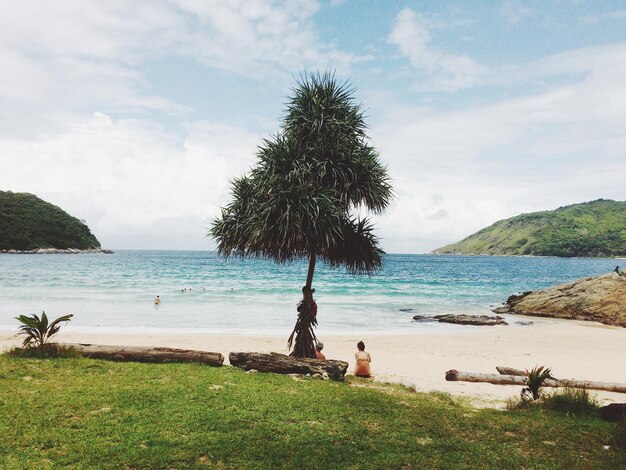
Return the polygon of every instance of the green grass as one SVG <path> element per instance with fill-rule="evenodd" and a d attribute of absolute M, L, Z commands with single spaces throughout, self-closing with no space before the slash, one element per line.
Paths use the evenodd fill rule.
<path fill-rule="evenodd" d="M 1 355 L 0 360 L 0 469 L 69 467 L 78 468 L 185 468 L 205 466 L 216 468 L 606 468 L 621 468 L 626 460 L 626 450 L 616 437 L 620 425 L 604 422 L 594 417 L 573 417 L 552 410 L 530 409 L 512 411 L 476 410 L 444 394 L 418 394 L 406 388 L 353 379 L 345 383 L 311 380 L 296 381 L 289 377 L 271 374 L 248 374 L 232 367 L 212 368 L 197 364 L 158 364 L 118 363 L 78 358 L 37 359 Z"/>

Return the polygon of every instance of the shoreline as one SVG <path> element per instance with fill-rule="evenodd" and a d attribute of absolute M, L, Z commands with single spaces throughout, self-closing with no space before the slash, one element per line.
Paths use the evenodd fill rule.
<path fill-rule="evenodd" d="M 442 256 L 477 257 L 508 257 L 531 258 L 547 258 L 570 259 L 609 259 L 626 260 L 626 255 L 608 256 L 569 256 L 547 255 L 534 255 L 530 254 L 526 255 L 512 254 L 497 254 L 475 253 L 447 252 L 438 252 L 434 250 L 425 254 L 429 255 Z"/>
<path fill-rule="evenodd" d="M 61 248 L 37 248 L 30 250 L 16 250 L 12 249 L 6 250 L 0 250 L 0 254 L 89 254 L 94 253 L 111 254 L 115 254 L 112 250 L 100 248 L 77 249 L 73 248 L 59 249 Z"/>
<path fill-rule="evenodd" d="M 557 378 L 626 383 L 626 369 L 623 365 L 623 359 L 626 355 L 626 329 L 587 322 L 571 321 L 559 321 L 520 328 L 496 327 L 474 327 L 437 334 L 418 332 L 373 335 L 362 332 L 330 334 L 320 338 L 325 344 L 324 353 L 327 358 L 343 360 L 349 363 L 348 373 L 352 373 L 357 342 L 362 339 L 372 356 L 372 370 L 375 381 L 399 383 L 415 387 L 419 392 L 440 391 L 468 399 L 474 406 L 502 408 L 508 398 L 520 396 L 521 386 L 505 386 L 482 383 L 445 382 L 445 371 L 454 369 L 471 372 L 496 373 L 495 366 L 505 366 L 528 370 L 536 365 L 550 367 Z M 220 333 L 165 332 L 135 333 L 87 331 L 62 331 L 55 337 L 59 343 L 73 342 L 127 346 L 156 346 L 222 352 L 228 365 L 228 353 L 248 351 L 288 353 L 286 345 L 288 335 L 265 334 L 251 335 Z M 14 330 L 0 329 L 0 351 L 20 344 L 20 338 L 9 338 L 17 333 L 17 326 Z M 589 391 L 605 404 L 626 401 L 625 394 L 597 391 Z"/>

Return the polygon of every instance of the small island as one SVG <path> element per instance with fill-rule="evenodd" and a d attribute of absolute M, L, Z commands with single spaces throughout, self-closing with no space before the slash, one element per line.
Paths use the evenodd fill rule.
<path fill-rule="evenodd" d="M 446 254 L 491 255 L 518 255 L 576 257 L 626 257 L 626 202 L 600 199 L 595 201 L 561 207 L 555 210 L 524 214 L 500 221 L 469 236 L 459 242 L 436 249 L 433 253 Z"/>
<path fill-rule="evenodd" d="M 0 191 L 0 253 L 50 253 L 61 252 L 65 253 L 90 252 L 110 252 L 102 249 L 100 243 L 84 222 L 68 214 L 60 208 L 41 199 L 31 193 L 14 193 L 10 191 Z"/>

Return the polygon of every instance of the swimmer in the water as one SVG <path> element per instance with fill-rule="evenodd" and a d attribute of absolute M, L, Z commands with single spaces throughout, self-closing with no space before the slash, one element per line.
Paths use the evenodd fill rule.
<path fill-rule="evenodd" d="M 160 305 L 161 303 L 161 301 L 159 296 L 158 294 L 154 300 L 154 305 Z"/>

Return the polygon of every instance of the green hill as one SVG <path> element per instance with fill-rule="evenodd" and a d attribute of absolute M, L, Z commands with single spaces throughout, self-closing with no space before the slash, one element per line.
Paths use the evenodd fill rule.
<path fill-rule="evenodd" d="M 39 248 L 74 249 L 81 249 L 100 248 L 100 243 L 85 224 L 78 219 L 71 216 L 58 207 L 44 201 L 32 194 L 0 191 L 0 250 L 31 250 Z"/>
<path fill-rule="evenodd" d="M 555 210 L 525 214 L 499 221 L 460 241 L 434 250 L 435 253 L 475 254 L 480 255 L 526 255 L 572 257 L 597 257 L 626 256 L 626 202 L 599 199 L 595 201 L 561 207 Z"/>

